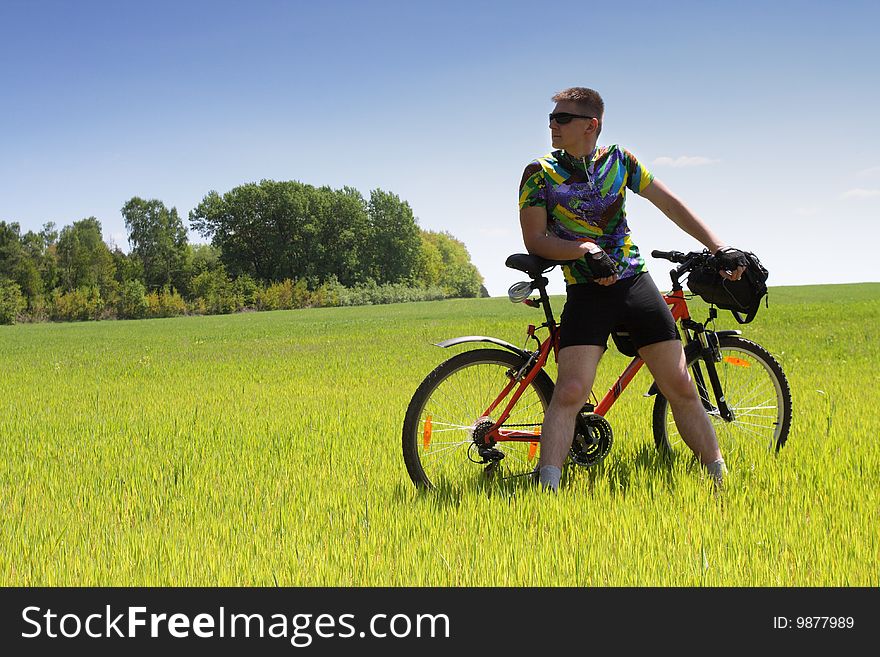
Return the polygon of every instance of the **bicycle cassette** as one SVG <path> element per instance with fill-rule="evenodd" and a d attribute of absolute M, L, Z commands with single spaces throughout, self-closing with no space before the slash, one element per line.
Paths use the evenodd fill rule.
<path fill-rule="evenodd" d="M 590 467 L 602 461 L 610 451 L 613 443 L 613 434 L 610 424 L 603 416 L 593 413 L 582 412 L 577 415 L 575 434 L 570 451 L 570 458 L 577 465 L 584 467 Z"/>

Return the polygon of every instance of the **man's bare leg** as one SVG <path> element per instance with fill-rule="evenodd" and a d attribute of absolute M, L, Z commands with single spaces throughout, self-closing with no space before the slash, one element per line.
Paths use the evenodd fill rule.
<path fill-rule="evenodd" d="M 552 398 L 546 413 L 542 429 L 539 468 L 541 484 L 555 490 L 558 486 L 562 466 L 569 452 L 574 434 L 576 417 L 589 395 L 595 376 L 598 363 L 604 351 L 604 347 L 592 345 L 578 345 L 566 347 L 560 350 L 558 356 L 558 375 Z"/>
<path fill-rule="evenodd" d="M 653 344 L 641 348 L 639 352 L 652 374 L 660 389 L 669 402 L 677 428 L 684 441 L 714 477 L 720 479 L 725 468 L 713 425 L 706 412 L 688 372 L 682 345 L 677 339 Z"/>

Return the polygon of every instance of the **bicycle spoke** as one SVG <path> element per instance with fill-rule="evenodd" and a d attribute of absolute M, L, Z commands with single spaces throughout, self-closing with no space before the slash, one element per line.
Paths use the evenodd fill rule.
<path fill-rule="evenodd" d="M 736 435 L 741 436 L 746 444 L 765 444 L 771 450 L 774 442 L 771 435 L 766 432 L 758 432 L 743 426 L 737 426 L 738 432 Z M 741 447 L 740 440 L 731 435 L 731 439 L 736 442 Z M 727 445 L 729 448 L 731 445 Z"/>
<path fill-rule="evenodd" d="M 778 364 L 759 346 L 740 337 L 721 337 L 722 360 L 715 365 L 727 405 L 733 414 L 733 421 L 725 421 L 714 403 L 714 392 L 709 391 L 709 403 L 717 409 L 709 413 L 723 453 L 731 447 L 737 450 L 760 449 L 767 451 L 782 444 L 786 440 L 790 419 L 790 397 L 785 379 Z M 683 441 L 676 428 L 665 399 L 659 396 L 655 408 L 655 437 L 658 447 L 665 443 L 670 448 L 683 449 Z M 695 369 L 699 367 L 706 376 L 705 363 L 698 361 L 690 365 Z M 661 414 L 663 418 L 662 424 L 658 424 Z"/>
<path fill-rule="evenodd" d="M 417 484 L 435 485 L 442 481 L 446 486 L 464 480 L 476 473 L 501 468 L 510 473 L 532 468 L 536 460 L 528 458 L 533 449 L 532 441 L 504 440 L 503 433 L 494 445 L 487 445 L 479 437 L 499 419 L 512 398 L 520 389 L 519 382 L 512 386 L 508 371 L 522 367 L 522 360 L 515 354 L 493 349 L 482 349 L 458 354 L 439 367 L 430 386 L 424 391 L 422 400 L 413 399 L 413 403 L 419 403 L 418 414 L 405 423 L 404 453 L 410 475 Z M 552 392 L 552 381 L 541 371 L 537 380 L 525 387 L 502 426 L 532 425 L 540 427 Z M 484 464 L 478 450 L 483 447 L 489 447 L 504 454 L 504 459 Z M 423 439 L 429 415 L 430 421 L 427 438 Z M 485 418 L 486 411 L 497 401 L 494 410 Z M 498 397 L 509 387 L 503 398 Z"/>

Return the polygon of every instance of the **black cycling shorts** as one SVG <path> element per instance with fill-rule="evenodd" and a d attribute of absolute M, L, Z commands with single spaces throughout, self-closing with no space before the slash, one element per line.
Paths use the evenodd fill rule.
<path fill-rule="evenodd" d="M 644 272 L 632 277 L 619 280 L 609 287 L 592 282 L 567 286 L 567 299 L 562 313 L 560 329 L 560 348 L 577 345 L 596 345 L 605 347 L 613 329 L 629 331 L 631 340 L 637 349 L 654 343 L 680 339 L 669 307 L 658 290 L 650 275 Z"/>

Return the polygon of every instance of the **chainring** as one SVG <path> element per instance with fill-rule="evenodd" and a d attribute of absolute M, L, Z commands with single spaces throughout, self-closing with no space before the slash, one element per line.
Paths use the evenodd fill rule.
<path fill-rule="evenodd" d="M 610 424 L 603 416 L 593 413 L 582 412 L 577 416 L 575 434 L 570 451 L 570 459 L 577 465 L 584 467 L 590 467 L 602 461 L 610 451 L 613 443 L 613 434 Z"/>

